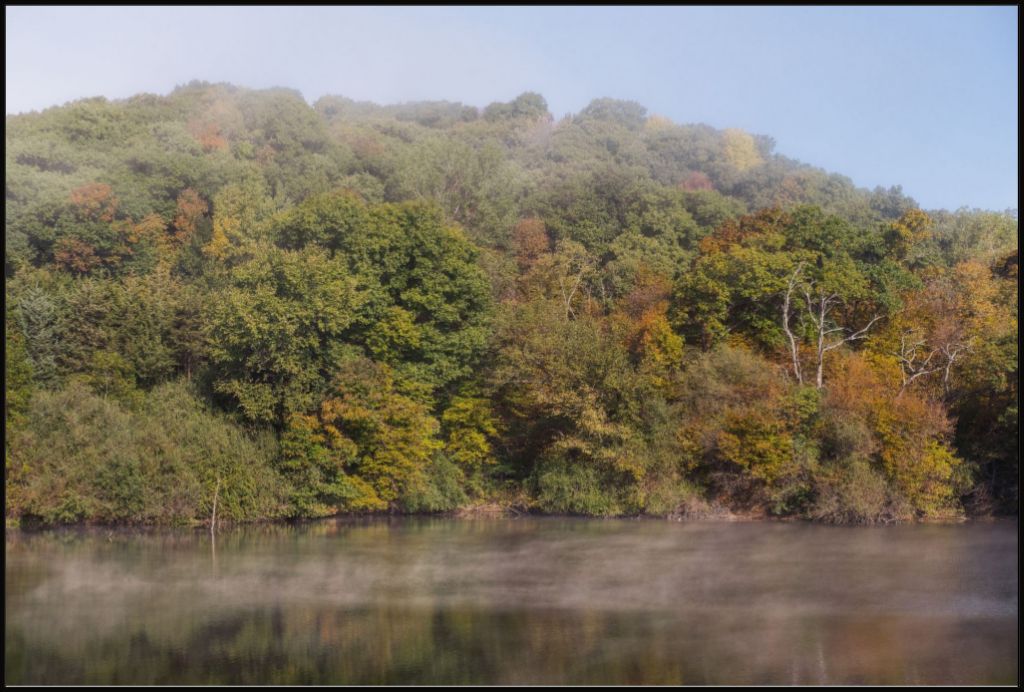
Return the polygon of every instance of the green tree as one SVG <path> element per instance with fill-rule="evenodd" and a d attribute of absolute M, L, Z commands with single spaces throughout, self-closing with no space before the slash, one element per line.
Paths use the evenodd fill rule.
<path fill-rule="evenodd" d="M 252 259 L 232 271 L 230 284 L 209 307 L 209 353 L 214 372 L 215 389 L 230 398 L 248 419 L 283 425 L 290 414 L 311 410 L 316 404 L 345 349 L 343 334 L 353 321 L 361 299 L 354 282 L 343 262 L 314 247 L 294 251 L 262 246 Z"/>
<path fill-rule="evenodd" d="M 437 207 L 427 204 L 367 205 L 347 193 L 314 197 L 283 216 L 277 223 L 279 242 L 289 248 L 325 246 L 347 270 L 365 296 L 345 336 L 351 342 L 365 346 L 372 356 L 398 369 L 407 377 L 441 388 L 471 375 L 488 337 L 491 306 L 490 291 L 487 278 L 477 263 L 478 252 L 460 230 L 445 223 Z"/>

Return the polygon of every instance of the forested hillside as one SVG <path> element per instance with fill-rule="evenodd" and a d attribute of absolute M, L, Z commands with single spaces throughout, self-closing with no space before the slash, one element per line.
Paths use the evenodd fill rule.
<path fill-rule="evenodd" d="M 166 96 L 142 95 L 116 102 L 96 98 L 6 119 L 5 331 L 7 517 L 24 521 L 158 523 L 205 521 L 214 505 L 223 520 L 324 516 L 342 512 L 417 512 L 488 506 L 585 515 L 702 515 L 726 511 L 855 523 L 1017 511 L 1018 495 L 1017 217 L 1015 212 L 923 211 L 898 189 L 859 190 L 848 179 L 786 159 L 765 136 L 670 122 L 632 102 L 598 99 L 574 116 L 556 120 L 537 93 L 481 109 L 440 101 L 386 107 L 329 96 L 309 106 L 297 92 L 192 83 Z"/>

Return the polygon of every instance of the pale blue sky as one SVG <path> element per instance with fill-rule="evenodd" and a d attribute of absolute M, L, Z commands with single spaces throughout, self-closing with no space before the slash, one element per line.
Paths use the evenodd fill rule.
<path fill-rule="evenodd" d="M 594 98 L 606 96 L 636 100 L 653 112 L 683 123 L 704 122 L 719 128 L 737 127 L 776 138 L 779 153 L 849 176 L 861 187 L 900 185 L 925 208 L 970 206 L 999 210 L 1018 206 L 1018 36 L 1016 7 L 705 8 L 681 7 L 607 8 L 352 8 L 118 8 L 6 8 L 6 113 L 35 110 L 91 95 L 122 98 L 141 92 L 164 94 L 190 80 L 226 81 L 249 87 L 287 86 L 299 89 L 310 103 L 326 93 L 385 103 L 426 99 L 458 100 L 478 107 L 531 90 L 543 93 L 556 117 L 579 110 Z"/>

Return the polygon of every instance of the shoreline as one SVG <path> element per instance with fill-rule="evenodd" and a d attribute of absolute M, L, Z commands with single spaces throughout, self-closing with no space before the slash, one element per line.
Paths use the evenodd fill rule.
<path fill-rule="evenodd" d="M 992 523 L 1019 520 L 1019 514 L 922 518 L 883 522 L 860 522 L 836 523 L 795 516 L 773 516 L 751 513 L 734 513 L 687 517 L 670 515 L 599 516 L 513 511 L 468 512 L 463 508 L 442 513 L 376 514 L 339 514 L 325 517 L 288 519 L 264 519 L 242 522 L 218 522 L 217 532 L 249 527 L 280 527 L 335 523 L 377 523 L 381 522 L 427 520 L 474 521 L 531 519 L 536 520 L 578 520 L 623 522 L 712 523 L 770 523 L 803 524 L 841 528 L 856 527 L 885 527 L 919 525 L 951 525 L 973 523 Z M 41 533 L 66 530 L 85 531 L 114 531 L 121 532 L 171 530 L 210 531 L 209 522 L 166 524 L 96 523 L 85 522 L 60 524 L 25 523 L 8 517 L 5 521 L 5 531 L 19 531 L 27 533 Z"/>

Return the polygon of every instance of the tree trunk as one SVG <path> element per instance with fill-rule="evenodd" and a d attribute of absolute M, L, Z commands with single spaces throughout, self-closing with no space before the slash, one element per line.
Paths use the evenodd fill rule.
<path fill-rule="evenodd" d="M 217 519 L 217 507 L 221 482 L 219 477 L 217 481 L 214 494 L 212 511 L 210 529 L 211 527 L 211 533 L 215 532 Z"/>

